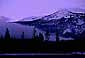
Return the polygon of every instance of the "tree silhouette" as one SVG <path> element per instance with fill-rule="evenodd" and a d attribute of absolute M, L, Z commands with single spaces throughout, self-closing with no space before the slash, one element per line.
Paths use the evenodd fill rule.
<path fill-rule="evenodd" d="M 13 39 L 16 39 L 15 33 Z"/>
<path fill-rule="evenodd" d="M 81 39 L 85 40 L 85 31 L 83 31 L 80 35 L 80 39 Z"/>
<path fill-rule="evenodd" d="M 37 34 L 34 39 L 37 40 L 39 40 L 39 36 Z"/>
<path fill-rule="evenodd" d="M 7 27 L 5 35 L 5 39 L 9 40 L 10 38 L 10 34 L 8 29 Z"/>
<path fill-rule="evenodd" d="M 24 32 L 22 32 L 21 38 L 24 39 Z"/>
<path fill-rule="evenodd" d="M 56 41 L 59 41 L 59 35 L 57 31 L 56 34 Z"/>
<path fill-rule="evenodd" d="M 3 36 L 1 34 L 0 39 L 3 39 Z"/>
<path fill-rule="evenodd" d="M 44 39 L 43 34 L 41 33 L 39 33 L 39 38 L 42 42 Z"/>
<path fill-rule="evenodd" d="M 50 34 L 48 30 L 47 30 L 45 34 L 46 39 L 48 42 Z"/>
<path fill-rule="evenodd" d="M 33 33 L 33 39 L 37 38 L 36 37 L 36 31 L 34 26 Z"/>

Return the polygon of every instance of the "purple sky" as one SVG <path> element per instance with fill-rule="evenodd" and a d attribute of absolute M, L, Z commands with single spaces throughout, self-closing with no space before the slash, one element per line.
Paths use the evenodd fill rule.
<path fill-rule="evenodd" d="M 26 17 L 35 16 L 41 16 L 53 13 L 54 12 L 61 8 L 84 8 L 85 10 L 85 0 L 0 0 L 0 16 L 4 16 L 15 19 L 16 20 Z"/>

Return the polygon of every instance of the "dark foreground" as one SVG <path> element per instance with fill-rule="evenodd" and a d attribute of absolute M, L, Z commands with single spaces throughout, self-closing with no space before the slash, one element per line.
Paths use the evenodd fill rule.
<path fill-rule="evenodd" d="M 74 52 L 78 51 L 85 52 L 85 40 L 76 40 L 64 41 L 52 42 L 44 41 L 29 39 L 16 39 L 4 40 L 0 39 L 0 53 L 17 53 L 15 52 L 22 53 L 61 53 Z"/>

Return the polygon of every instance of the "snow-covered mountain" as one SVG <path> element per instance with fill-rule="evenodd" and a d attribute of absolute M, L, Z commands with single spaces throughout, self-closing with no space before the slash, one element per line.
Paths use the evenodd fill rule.
<path fill-rule="evenodd" d="M 68 9 L 61 9 L 51 14 L 44 16 L 33 16 L 24 18 L 19 21 L 31 21 L 41 19 L 50 21 L 48 20 L 55 20 L 53 19 L 57 20 L 62 18 L 63 17 L 68 17 L 69 19 L 70 15 L 71 15 L 75 16 L 77 12 L 78 14 L 81 13 L 85 13 L 84 11 L 85 11 L 84 9 L 76 8 L 72 8 Z"/>
<path fill-rule="evenodd" d="M 62 34 L 66 32 L 67 31 L 68 32 L 70 32 L 66 30 L 70 30 L 70 31 L 75 33 L 76 34 L 83 33 L 81 32 L 85 31 L 85 13 L 84 12 L 80 13 L 82 12 L 73 12 L 66 9 L 61 9 L 63 10 L 60 10 L 50 15 L 44 17 L 41 19 L 48 20 L 48 22 L 43 24 L 46 25 L 44 24 L 49 25 L 55 25 L 58 27 L 49 28 L 54 30 L 54 28 L 59 29 L 57 30 L 61 31 Z"/>
<path fill-rule="evenodd" d="M 78 13 L 79 15 L 85 13 L 85 10 L 84 9 L 80 9 L 76 8 L 74 9 L 62 9 L 53 13 L 53 14 L 48 15 L 43 17 L 42 19 L 47 20 L 51 20 L 56 19 L 57 20 L 63 18 L 61 17 L 66 17 L 69 18 L 72 14 L 72 16 L 76 16 Z"/>
<path fill-rule="evenodd" d="M 33 25 L 38 28 L 43 30 L 46 31 L 48 30 L 50 32 L 55 33 L 57 30 L 59 34 L 62 35 L 68 33 L 66 32 L 73 34 L 73 35 L 77 35 L 83 33 L 85 30 L 85 13 L 83 12 L 74 12 L 70 10 L 66 9 L 62 9 L 58 11 L 53 13 L 54 14 L 52 14 L 45 16 L 42 17 L 38 19 L 34 18 L 35 20 L 28 22 L 19 22 L 22 24 L 23 23 L 24 24 Z"/>
<path fill-rule="evenodd" d="M 72 12 L 66 9 L 61 9 L 61 10 L 54 12 L 54 13 L 43 17 L 42 19 L 47 20 L 60 19 L 60 18 L 68 16 L 74 14 Z"/>

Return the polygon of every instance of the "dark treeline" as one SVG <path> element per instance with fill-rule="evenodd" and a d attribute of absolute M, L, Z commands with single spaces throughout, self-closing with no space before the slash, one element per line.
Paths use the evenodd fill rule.
<path fill-rule="evenodd" d="M 0 39 L 7 40 L 18 39 L 17 36 L 16 38 L 14 34 L 14 37 L 11 37 L 10 33 L 7 27 L 4 37 L 1 35 L 0 34 Z M 36 33 L 36 31 L 34 27 L 33 32 L 32 40 L 37 40 L 44 41 L 44 38 L 43 34 L 41 33 L 40 32 L 38 36 Z M 45 35 L 46 39 L 45 40 L 48 41 L 49 39 L 50 34 L 49 31 L 46 31 Z M 24 40 L 28 38 L 25 38 L 25 36 L 24 32 L 22 32 L 21 37 L 21 39 L 25 39 Z M 57 31 L 56 34 L 56 39 L 58 42 L 59 39 Z M 28 39 L 29 41 L 29 38 Z"/>
<path fill-rule="evenodd" d="M 1 37 L 0 42 L 0 51 L 4 52 L 2 51 L 7 52 L 42 52 L 40 53 L 45 52 L 51 52 L 49 53 L 56 52 L 54 53 L 59 52 L 59 53 L 61 52 L 65 53 L 64 52 L 79 51 L 85 51 L 85 46 L 84 48 L 85 40 L 85 31 L 81 34 L 79 35 L 81 36 L 75 37 L 77 36 L 73 36 L 75 40 L 64 41 L 60 41 L 59 39 L 59 35 L 57 31 L 56 34 L 56 42 L 52 42 L 48 41 L 49 39 L 50 34 L 48 30 L 45 34 L 46 40 L 44 40 L 44 37 L 42 33 L 39 33 L 39 35 L 36 35 L 36 31 L 34 27 L 34 31 L 32 39 L 25 39 L 24 34 L 25 36 L 24 32 L 22 32 L 21 37 L 21 39 L 17 39 L 14 34 L 14 38 L 11 38 L 10 33 L 7 27 L 5 34 L 5 37 L 1 36 L 0 39 Z M 70 35 L 68 32 L 66 36 Z M 1 40 L 4 39 L 5 39 L 5 41 Z"/>
<path fill-rule="evenodd" d="M 39 33 L 39 35 L 36 34 L 36 31 L 34 27 L 33 32 L 32 40 L 38 40 L 45 41 L 49 41 L 49 38 L 50 34 L 48 30 L 47 30 L 45 34 L 45 39 L 42 33 Z M 85 31 L 84 31 L 80 34 L 78 34 L 76 35 L 69 32 L 67 32 L 64 34 L 65 35 L 63 36 L 68 38 L 70 36 L 75 40 L 85 40 Z M 17 37 L 15 37 L 15 34 L 13 38 L 12 36 L 11 38 L 10 33 L 7 27 L 4 37 L 1 35 L 0 34 L 0 39 L 4 39 L 8 40 L 13 39 L 17 39 Z M 58 31 L 55 32 L 56 38 L 57 43 L 58 42 L 60 38 L 59 39 L 59 35 Z M 24 32 L 22 32 L 21 37 L 21 39 L 25 39 L 25 35 Z M 26 37 L 26 39 L 27 39 L 27 38 Z M 28 39 L 29 39 L 29 38 L 28 37 Z"/>

